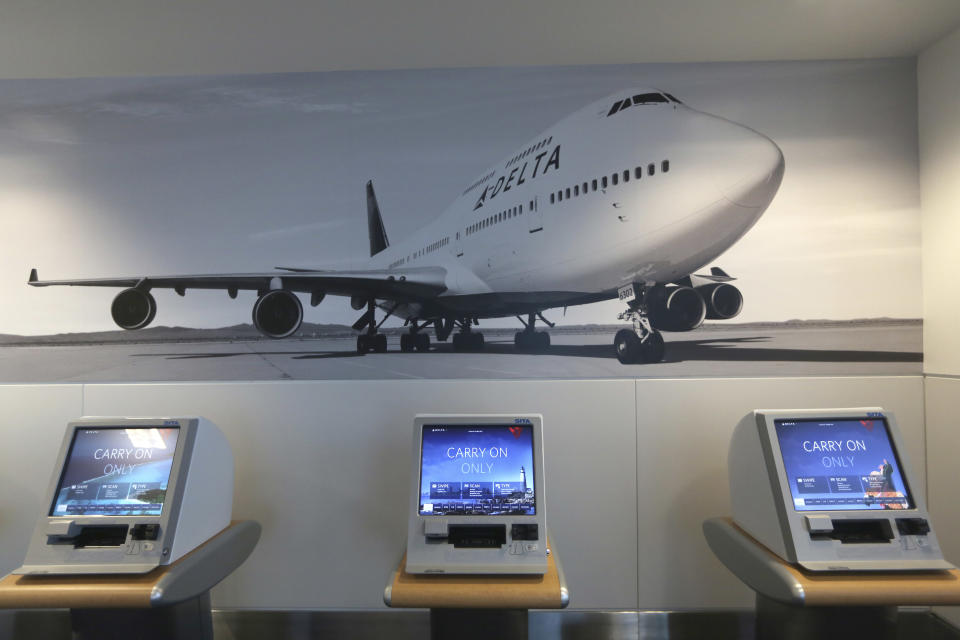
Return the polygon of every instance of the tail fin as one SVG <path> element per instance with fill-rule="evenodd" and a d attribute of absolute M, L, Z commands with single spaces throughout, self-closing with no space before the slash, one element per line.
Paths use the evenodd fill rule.
<path fill-rule="evenodd" d="M 384 227 L 378 203 L 373 188 L 372 181 L 367 181 L 366 186 L 367 212 L 368 230 L 370 246 L 370 255 L 372 256 L 382 251 L 389 246 L 389 242 Z"/>

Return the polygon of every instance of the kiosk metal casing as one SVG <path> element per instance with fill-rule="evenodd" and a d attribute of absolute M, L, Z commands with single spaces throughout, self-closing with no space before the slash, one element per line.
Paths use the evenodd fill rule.
<path fill-rule="evenodd" d="M 412 459 L 410 508 L 408 522 L 406 572 L 413 573 L 482 574 L 544 574 L 547 570 L 547 536 L 545 522 L 545 505 L 542 418 L 539 414 L 499 414 L 495 415 L 417 415 L 415 419 Z M 533 482 L 534 514 L 484 515 L 452 513 L 425 516 L 421 512 L 421 480 L 424 429 L 450 427 L 455 429 L 472 427 L 483 428 L 530 428 L 532 436 L 532 469 L 526 470 Z"/>
<path fill-rule="evenodd" d="M 148 418 L 84 417 L 68 424 L 46 496 L 43 511 L 34 530 L 24 564 L 13 573 L 20 574 L 98 574 L 145 573 L 158 566 L 172 563 L 227 527 L 231 519 L 234 476 L 233 456 L 225 436 L 213 423 L 201 417 L 181 418 Z M 55 510 L 75 439 L 80 431 L 93 433 L 110 430 L 148 431 L 177 429 L 175 448 L 159 515 L 70 514 Z"/>
<path fill-rule="evenodd" d="M 797 410 L 755 410 L 741 419 L 731 440 L 728 463 L 733 518 L 737 525 L 776 554 L 811 571 L 890 570 L 950 570 L 954 566 L 944 560 L 921 495 L 910 491 L 912 475 L 894 416 L 878 407 L 861 408 Z M 820 422 L 855 421 L 880 421 L 884 426 L 904 484 L 904 497 L 895 508 L 858 508 L 824 505 L 822 509 L 806 507 L 798 511 L 777 430 L 777 422 Z"/>

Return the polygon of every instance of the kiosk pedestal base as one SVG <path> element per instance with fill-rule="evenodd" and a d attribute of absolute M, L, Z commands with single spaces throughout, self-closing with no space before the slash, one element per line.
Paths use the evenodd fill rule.
<path fill-rule="evenodd" d="M 528 611 L 524 609 L 473 609 L 435 608 L 430 610 L 431 640 L 490 640 L 491 636 L 505 640 L 528 640 Z"/>
<path fill-rule="evenodd" d="M 196 597 L 176 604 L 148 609 L 72 609 L 70 613 L 74 640 L 128 640 L 132 637 L 142 640 L 214 640 L 209 590 Z"/>
<path fill-rule="evenodd" d="M 898 606 L 960 605 L 960 570 L 913 572 L 905 571 L 811 572 L 784 561 L 733 523 L 729 518 L 713 518 L 704 522 L 703 529 L 710 548 L 725 566 L 756 593 L 756 638 L 761 639 L 792 639 L 892 640 L 898 636 Z"/>
<path fill-rule="evenodd" d="M 561 566 L 554 553 L 548 552 L 548 569 L 545 575 L 466 575 L 410 574 L 405 571 L 406 561 L 405 555 L 384 590 L 384 603 L 391 607 L 430 608 L 431 638 L 435 640 L 488 640 L 492 637 L 508 640 L 526 640 L 528 636 L 528 609 L 563 609 L 569 604 L 569 594 Z"/>
<path fill-rule="evenodd" d="M 209 590 L 243 563 L 253 550 L 260 536 L 260 525 L 252 521 L 235 522 L 199 547 L 170 565 L 160 567 L 146 574 L 50 575 L 8 575 L 0 580 L 0 608 L 21 609 L 70 609 L 71 626 L 76 640 L 128 640 L 133 637 L 148 640 L 214 640 Z"/>
<path fill-rule="evenodd" d="M 896 640 L 897 607 L 892 606 L 828 607 L 805 607 L 777 601 L 758 593 L 756 597 L 756 640 Z"/>

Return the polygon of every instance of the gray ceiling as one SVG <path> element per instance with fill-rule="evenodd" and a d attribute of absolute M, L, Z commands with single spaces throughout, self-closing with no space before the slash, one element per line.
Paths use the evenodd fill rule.
<path fill-rule="evenodd" d="M 126 75 L 167 75 L 353 69 L 607 63 L 864 58 L 912 56 L 960 24 L 960 0 L 566 0 L 331 0 L 327 1 L 283 0 L 3 0 L 0 6 L 0 78 Z"/>

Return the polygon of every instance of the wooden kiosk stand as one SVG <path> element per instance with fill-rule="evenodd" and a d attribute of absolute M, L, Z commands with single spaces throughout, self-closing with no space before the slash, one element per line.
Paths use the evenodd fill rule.
<path fill-rule="evenodd" d="M 710 548 L 726 567 L 748 586 L 756 591 L 756 629 L 758 639 L 776 638 L 784 640 L 841 638 L 845 640 L 883 640 L 896 638 L 897 606 L 960 605 L 960 570 L 926 571 L 810 572 L 786 562 L 742 530 L 729 518 L 712 518 L 703 522 L 703 530 Z"/>
<path fill-rule="evenodd" d="M 247 559 L 259 540 L 261 528 L 255 521 L 236 521 L 221 532 L 174 563 L 159 567 L 145 574 L 109 575 L 8 575 L 0 581 L 0 608 L 16 609 L 69 608 L 75 638 L 79 640 L 104 640 L 136 638 L 174 640 L 212 640 L 213 632 L 209 590 L 231 573 Z"/>
<path fill-rule="evenodd" d="M 402 558 L 397 569 L 392 574 L 384 592 L 384 602 L 391 608 L 430 608 L 431 636 L 434 640 L 466 640 L 498 638 L 509 640 L 525 640 L 528 635 L 528 609 L 561 609 L 569 605 L 569 594 L 561 565 L 553 552 L 548 557 L 548 572 L 543 575 L 445 575 L 411 574 L 406 572 L 406 555 Z"/>

